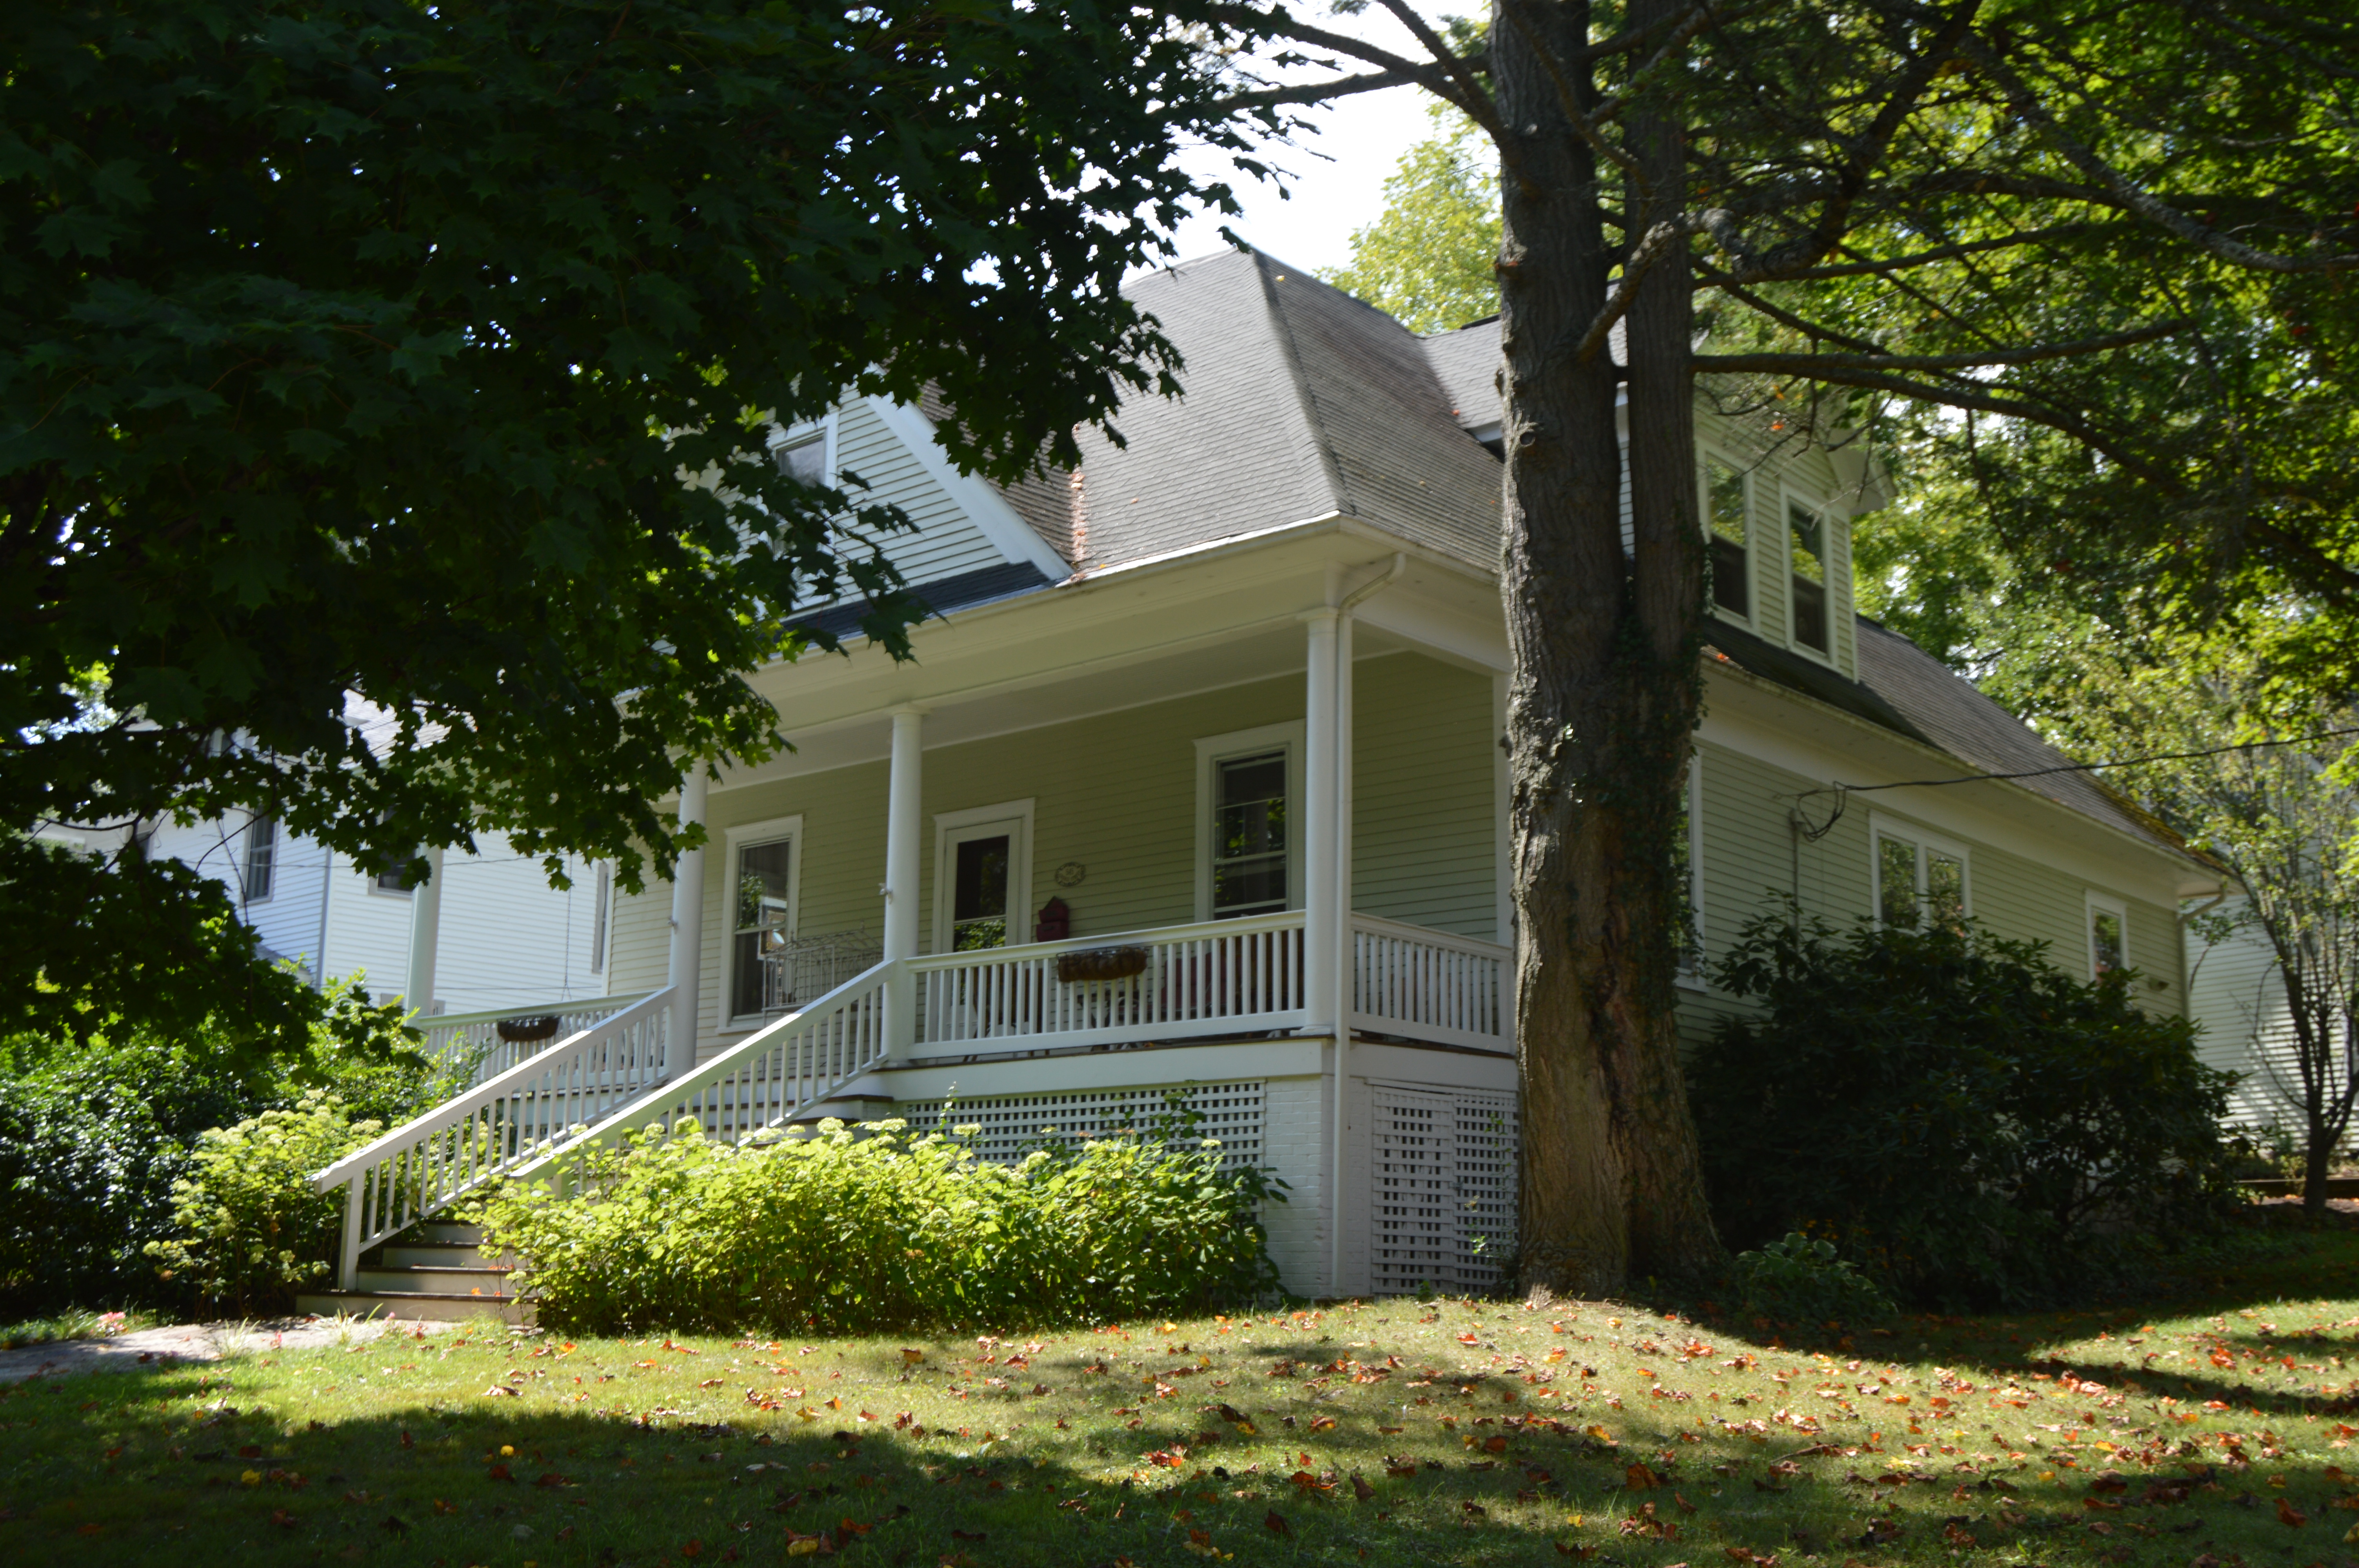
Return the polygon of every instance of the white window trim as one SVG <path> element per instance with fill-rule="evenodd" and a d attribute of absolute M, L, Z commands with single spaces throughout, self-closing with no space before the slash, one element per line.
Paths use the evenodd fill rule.
<path fill-rule="evenodd" d="M 1777 528 L 1780 566 L 1779 592 L 1785 613 L 1785 643 L 1791 652 L 1834 667 L 1842 617 L 1847 613 L 1848 593 L 1839 594 L 1834 561 L 1834 535 L 1838 521 L 1832 505 L 1787 481 L 1780 480 Z M 1823 552 L 1821 565 L 1825 572 L 1825 615 L 1828 647 L 1822 651 L 1799 642 L 1796 636 L 1792 531 L 1788 509 L 1796 504 L 1815 514 L 1820 522 Z"/>
<path fill-rule="evenodd" d="M 1288 886 L 1286 908 L 1302 908 L 1303 881 L 1302 855 L 1304 804 L 1302 768 L 1306 753 L 1306 722 L 1299 719 L 1196 739 L 1196 790 L 1195 917 L 1199 924 L 1212 920 L 1213 848 L 1217 840 L 1215 764 L 1223 760 L 1278 748 L 1285 750 L 1288 786 Z"/>
<path fill-rule="evenodd" d="M 790 840 L 786 927 L 790 940 L 798 928 L 801 867 L 805 849 L 803 815 L 795 815 L 733 826 L 724 830 L 723 870 L 721 881 L 721 987 L 715 1011 L 726 1014 L 735 989 L 735 914 L 739 851 L 745 846 L 783 838 Z M 724 1027 L 743 1030 L 761 1023 L 760 1014 L 727 1015 Z M 611 923 L 608 936 L 611 947 Z"/>
<path fill-rule="evenodd" d="M 1745 600 L 1748 611 L 1741 617 L 1709 600 L 1706 608 L 1712 614 L 1748 630 L 1756 629 L 1760 593 L 1758 580 L 1757 521 L 1755 514 L 1755 466 L 1721 449 L 1698 440 L 1695 473 L 1698 489 L 1699 518 L 1708 548 L 1714 535 L 1710 517 L 1710 489 L 1706 461 L 1717 461 L 1737 472 L 1745 486 L 1745 546 L 1746 564 Z"/>
<path fill-rule="evenodd" d="M 1904 819 L 1871 812 L 1868 839 L 1868 910 L 1878 926 L 1882 927 L 1880 843 L 1886 837 L 1909 842 L 1917 848 L 1917 893 L 1920 903 L 1925 895 L 1926 871 L 1923 852 L 1930 849 L 1958 859 L 1964 871 L 1963 915 L 1973 919 L 1975 880 L 1972 853 L 1967 845 L 1936 831 L 1922 828 Z"/>
<path fill-rule="evenodd" d="M 2113 914 L 2120 923 L 2123 968 L 2126 969 L 2136 967 L 2131 960 L 2129 911 L 2125 900 L 2089 889 L 2084 894 L 2083 931 L 2087 968 L 2090 979 L 2094 980 L 2099 974 L 2096 958 L 2094 916 L 2101 912 Z"/>
<path fill-rule="evenodd" d="M 929 952 L 949 952 L 954 887 L 954 863 L 951 855 L 954 837 L 969 829 L 1011 821 L 1017 824 L 1010 848 L 1007 946 L 1020 946 L 1031 941 L 1031 869 L 1035 798 L 1029 798 L 935 815 L 933 933 Z"/>
<path fill-rule="evenodd" d="M 1704 902 L 1702 754 L 1700 748 L 1691 749 L 1686 783 L 1689 887 L 1689 906 L 1692 914 L 1693 946 L 1690 949 L 1690 964 L 1675 968 L 1674 979 L 1678 986 L 1699 990 L 1710 989 L 1702 968 L 1706 940 L 1706 914 Z"/>
<path fill-rule="evenodd" d="M 783 449 L 799 443 L 814 433 L 821 438 L 823 457 L 822 476 L 824 483 L 836 483 L 839 469 L 837 413 L 832 409 L 821 418 L 799 422 L 791 426 L 772 425 L 766 449 L 773 460 Z"/>

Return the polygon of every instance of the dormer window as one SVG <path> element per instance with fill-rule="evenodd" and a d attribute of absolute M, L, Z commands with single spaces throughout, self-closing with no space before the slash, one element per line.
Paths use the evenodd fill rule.
<path fill-rule="evenodd" d="M 775 449 L 775 459 L 781 472 L 800 483 L 814 487 L 824 486 L 827 477 L 826 453 L 827 442 L 824 427 L 791 437 Z"/>
<path fill-rule="evenodd" d="M 1789 499 L 1788 505 L 1789 541 L 1790 612 L 1792 643 L 1825 655 L 1830 651 L 1826 552 L 1826 525 L 1821 513 L 1808 505 Z"/>
<path fill-rule="evenodd" d="M 1704 503 L 1712 599 L 1716 608 L 1740 619 L 1750 619 L 1749 556 L 1746 540 L 1747 480 L 1743 471 L 1717 458 L 1704 459 Z"/>

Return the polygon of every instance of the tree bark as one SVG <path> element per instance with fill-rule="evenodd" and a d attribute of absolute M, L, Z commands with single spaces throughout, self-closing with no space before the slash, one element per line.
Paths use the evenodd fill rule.
<path fill-rule="evenodd" d="M 1503 6 L 1491 34 L 1494 82 L 1503 127 L 1502 367 L 1506 451 L 1503 590 L 1514 666 L 1508 704 L 1512 874 L 1517 919 L 1517 1037 L 1523 1137 L 1518 1242 L 1524 1283 L 1582 1296 L 1613 1293 L 1636 1275 L 1691 1277 L 1710 1272 L 1722 1256 L 1706 1208 L 1678 1051 L 1672 935 L 1685 899 L 1673 876 L 1672 847 L 1698 703 L 1702 544 L 1696 511 L 1690 355 L 1690 289 L 1684 242 L 1647 274 L 1628 316 L 1632 530 L 1625 553 L 1614 362 L 1610 348 L 1582 362 L 1575 351 L 1608 300 L 1610 269 L 1624 253 L 1605 238 L 1597 161 L 1566 111 L 1561 92 L 1592 92 L 1585 72 L 1563 68 L 1588 42 L 1585 3 Z M 1629 243 L 1677 210 L 1685 187 L 1677 120 L 1650 101 L 1626 123 L 1641 174 L 1623 194 Z M 1643 27 L 1666 6 L 1640 0 L 1629 20 Z"/>

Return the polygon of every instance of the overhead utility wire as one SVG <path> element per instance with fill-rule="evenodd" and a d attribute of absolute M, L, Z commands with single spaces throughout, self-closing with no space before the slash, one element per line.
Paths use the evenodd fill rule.
<path fill-rule="evenodd" d="M 2093 762 L 2075 762 L 2040 769 L 2005 773 L 1982 773 L 1946 778 L 1902 781 L 1864 786 L 1837 782 L 1830 786 L 1805 791 L 1797 795 L 1792 819 L 1799 833 L 1814 842 L 1822 838 L 1843 817 L 1850 794 L 1912 787 L 1935 787 L 1986 781 L 2007 781 L 2139 765 L 2165 761 L 2191 760 L 2242 752 L 2305 744 L 2317 741 L 2359 735 L 2359 727 L 2347 727 L 2293 737 L 2249 741 L 2192 751 L 2153 754 Z M 1836 805 L 1827 820 L 1814 829 L 1809 826 L 1801 803 L 1812 797 L 1831 794 L 1836 796 Z"/>

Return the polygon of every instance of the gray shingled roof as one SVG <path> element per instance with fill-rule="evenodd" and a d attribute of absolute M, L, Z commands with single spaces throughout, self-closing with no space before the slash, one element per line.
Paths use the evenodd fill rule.
<path fill-rule="evenodd" d="M 1010 495 L 1028 522 L 1085 572 L 1339 513 L 1487 570 L 1497 565 L 1501 479 L 1498 461 L 1467 433 L 1498 422 L 1496 319 L 1421 340 L 1381 312 L 1264 254 L 1230 252 L 1146 276 L 1127 288 L 1184 355 L 1182 398 L 1135 397 L 1115 421 L 1127 445 L 1085 432 L 1081 476 L 1059 476 Z M 1741 633 L 1719 640 L 1726 655 L 1753 672 L 1951 753 L 1965 773 L 2022 773 L 2070 762 L 2021 721 L 1905 638 L 1861 617 L 1856 682 L 1795 658 Z M 2149 842 L 2179 850 L 2178 842 L 2085 773 L 2067 773 L 2020 781 L 2042 796 Z"/>
<path fill-rule="evenodd" d="M 1858 667 L 1862 684 L 1875 691 L 1937 746 L 1983 773 L 2021 773 L 2068 766 L 2075 760 L 2041 740 L 2036 731 L 1904 636 L 1865 617 L 1857 617 Z M 2178 850 L 2185 847 L 2174 837 L 2106 789 L 2090 773 L 2075 771 L 2016 780 L 2025 788 L 2136 837 Z"/>
<path fill-rule="evenodd" d="M 1084 438 L 1085 564 L 1101 568 L 1338 513 L 1361 519 L 1430 548 L 1486 568 L 1496 563 L 1500 474 L 1495 461 L 1462 429 L 1419 340 L 1385 314 L 1266 254 L 1231 252 L 1144 276 L 1127 290 L 1184 355 L 1182 398 L 1134 397 L 1114 421 L 1127 446 L 1094 435 Z"/>

